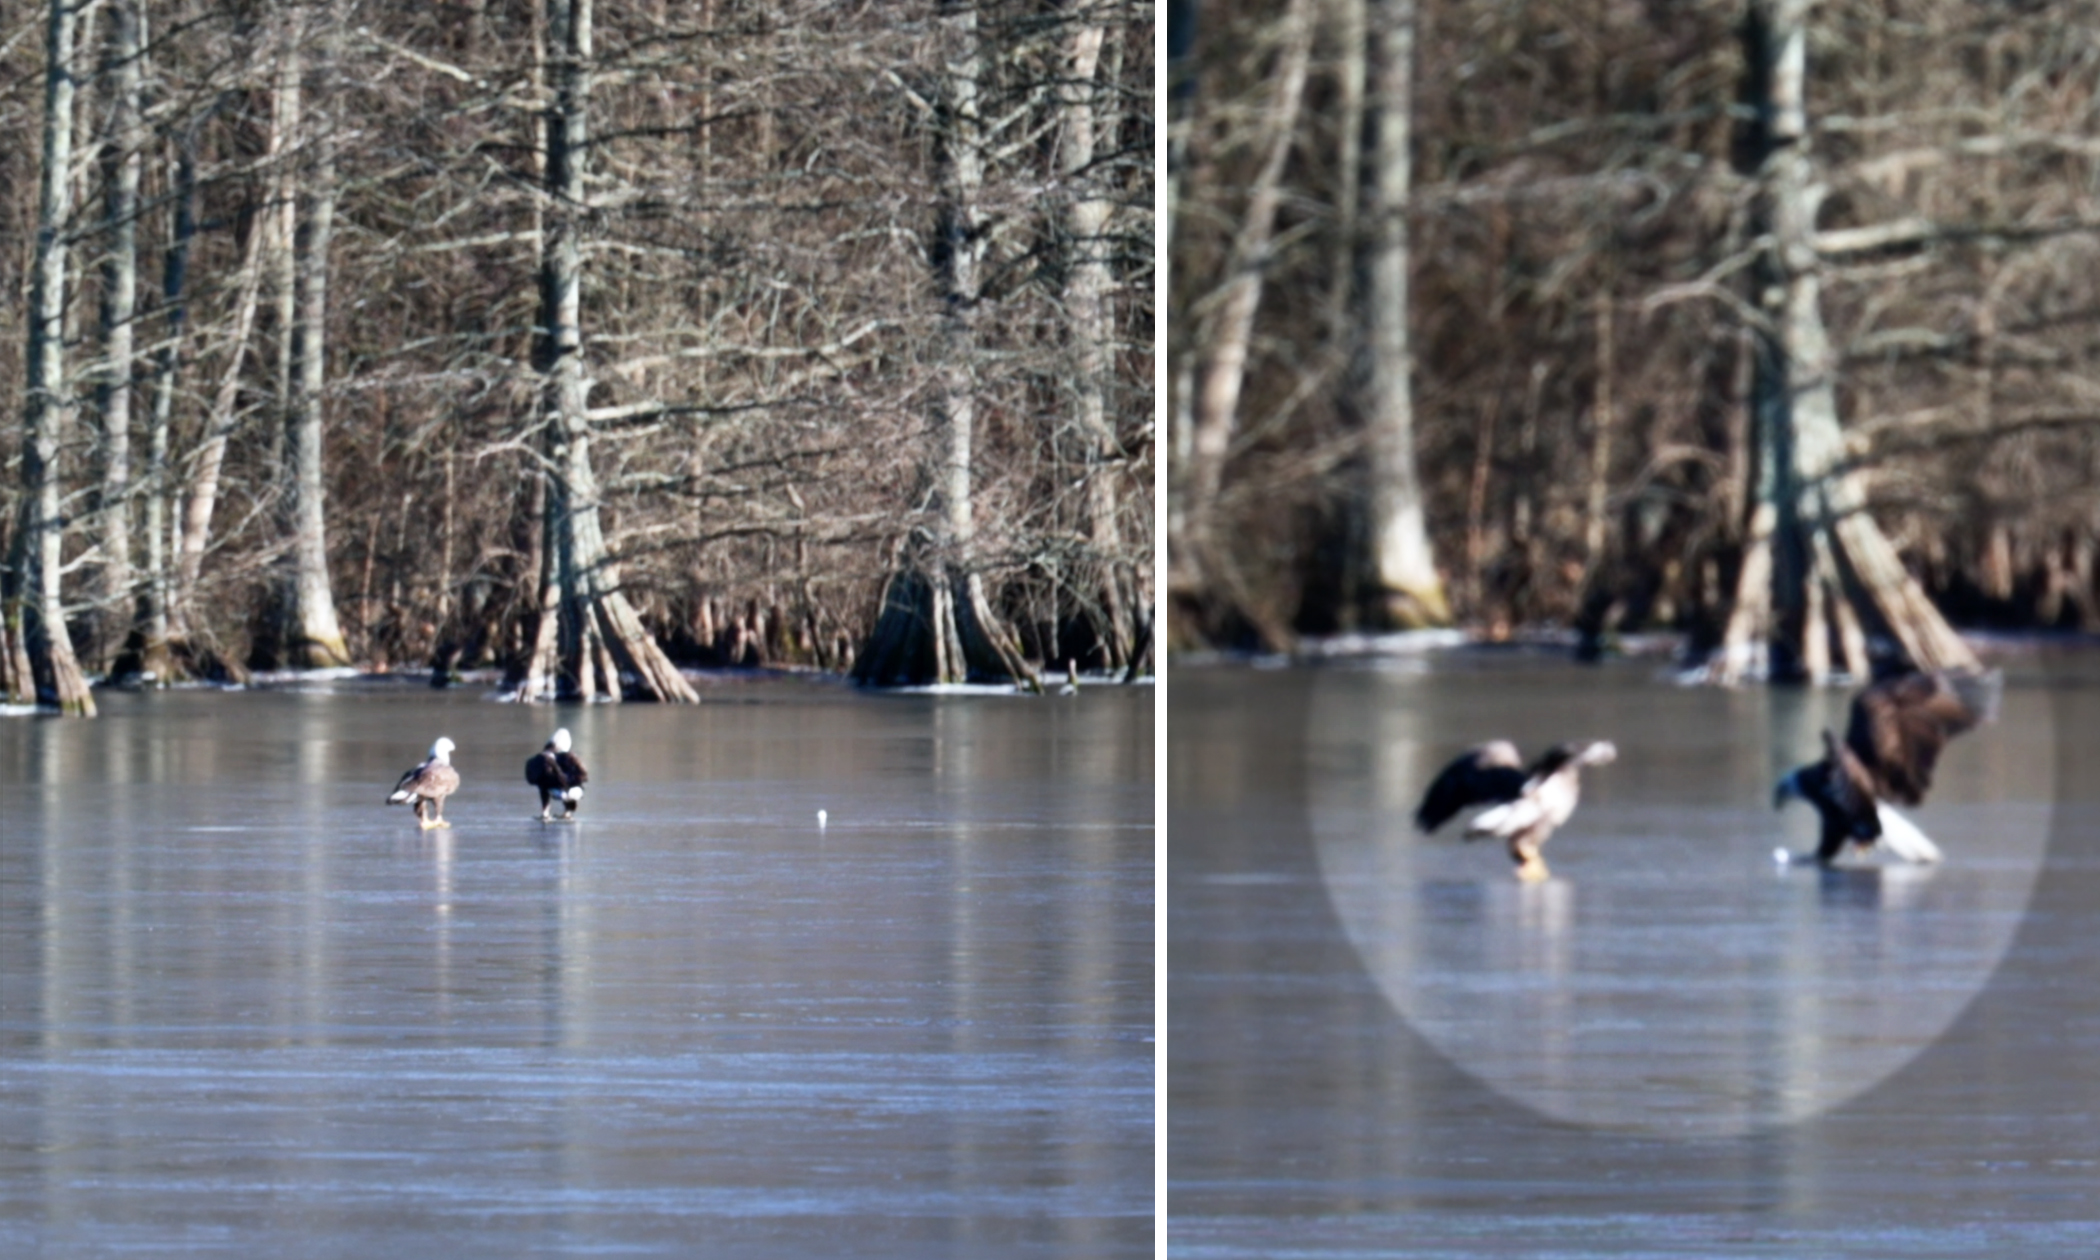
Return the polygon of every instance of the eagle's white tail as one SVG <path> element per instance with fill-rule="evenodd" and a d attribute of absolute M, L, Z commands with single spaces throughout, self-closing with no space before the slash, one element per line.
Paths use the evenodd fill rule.
<path fill-rule="evenodd" d="M 1887 804 L 1877 802 L 1877 811 L 1882 831 L 1879 843 L 1888 853 L 1902 860 L 1915 863 L 1937 863 L 1943 857 L 1934 842 L 1913 823 Z"/>
<path fill-rule="evenodd" d="M 413 798 L 413 794 L 405 788 L 394 792 L 387 799 L 387 803 L 407 803 Z"/>
<path fill-rule="evenodd" d="M 562 795 L 568 802 L 579 802 L 583 799 L 584 787 L 579 785 L 567 789 Z"/>

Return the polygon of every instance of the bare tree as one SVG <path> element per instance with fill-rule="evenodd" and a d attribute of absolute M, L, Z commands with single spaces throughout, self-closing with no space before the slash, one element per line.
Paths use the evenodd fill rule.
<path fill-rule="evenodd" d="M 287 508 L 285 514 L 291 539 L 285 642 L 289 661 L 299 667 L 347 666 L 351 659 L 339 625 L 329 577 L 326 527 L 323 404 L 326 390 L 330 254 L 337 197 L 334 124 L 324 120 L 314 127 L 308 141 L 311 157 L 305 182 L 305 213 L 289 245 L 296 259 L 295 308 L 287 336 L 289 347 L 285 414 Z M 337 69 L 333 46 L 341 19 L 333 9 L 323 12 L 328 24 L 319 72 L 323 88 Z"/>
<path fill-rule="evenodd" d="M 909 539 L 884 592 L 881 613 L 856 661 L 854 677 L 869 685 L 962 681 L 969 678 L 1016 680 L 1039 689 L 1041 684 L 987 599 L 982 576 L 975 568 L 972 486 L 978 364 L 977 321 L 982 296 L 980 266 L 987 243 L 987 221 L 982 205 L 986 159 L 978 90 L 985 71 L 976 0 L 940 0 L 939 101 L 928 108 L 935 118 L 941 199 L 934 249 L 942 310 L 932 447 L 925 462 L 930 484 L 924 523 Z"/>
<path fill-rule="evenodd" d="M 153 357 L 152 392 L 147 427 L 147 463 L 143 489 L 143 571 L 136 617 L 139 646 L 134 667 L 140 675 L 165 684 L 176 672 L 173 620 L 176 542 L 169 525 L 180 516 L 174 509 L 175 483 L 170 465 L 175 399 L 183 361 L 182 348 L 187 331 L 187 276 L 189 252 L 196 233 L 197 192 L 194 120 L 172 129 L 166 241 L 162 255 L 157 348 Z"/>
<path fill-rule="evenodd" d="M 1100 55 L 1107 29 L 1103 2 L 1081 6 L 1071 34 L 1061 96 L 1060 176 L 1068 188 L 1064 227 L 1070 250 L 1065 288 L 1066 315 L 1071 328 L 1079 467 L 1085 470 L 1087 534 L 1093 546 L 1095 576 L 1081 597 L 1098 609 L 1098 640 L 1109 668 L 1127 668 L 1135 647 L 1132 606 L 1137 585 L 1124 577 L 1115 464 L 1122 454 L 1109 412 L 1112 327 L 1107 304 L 1111 278 L 1107 232 L 1112 207 L 1095 169 L 1100 128 L 1096 100 L 1101 96 Z"/>
<path fill-rule="evenodd" d="M 76 401 L 67 377 L 64 333 L 69 264 L 66 236 L 73 212 L 71 169 L 75 123 L 75 8 L 66 0 L 51 0 L 48 6 L 42 168 L 29 317 L 20 507 L 0 605 L 7 641 L 0 663 L 6 665 L 6 694 L 18 701 L 31 699 L 67 714 L 92 716 L 97 708 L 75 656 L 61 607 L 61 567 L 64 523 L 58 453 Z"/>
<path fill-rule="evenodd" d="M 180 0 L 133 58 L 113 0 L 86 9 L 75 39 L 107 68 L 73 112 L 76 183 L 97 172 L 96 203 L 61 231 L 79 267 L 67 297 L 71 397 L 101 404 L 59 435 L 57 495 L 71 527 L 59 557 L 72 636 L 118 683 L 289 662 L 498 668 L 536 695 L 679 694 L 679 666 L 850 666 L 879 614 L 900 539 L 939 566 L 955 666 L 988 677 L 1075 657 L 1110 665 L 1144 659 L 1149 497 L 1149 9 L 1121 0 L 1049 8 L 1030 0 L 883 9 L 798 0 L 609 9 L 476 4 L 465 23 L 428 9 L 323 3 L 275 9 Z M 32 238 L 36 151 L 0 151 L 0 234 Z M 25 306 L 0 303 L 0 391 L 24 388 Z M 0 81 L 31 82 L 37 49 L 0 38 Z M 12 476 L 0 493 L 0 548 L 15 548 L 24 505 Z M 28 293 L 28 249 L 0 255 L 0 282 Z M 138 122 L 127 123 L 127 66 L 143 70 Z M 29 117 L 20 93 L 0 92 L 0 122 Z M 0 452 L 12 470 L 23 427 L 6 425 Z M 125 258 L 156 259 L 128 284 Z M 11 626 L 3 658 L 27 647 Z"/>
<path fill-rule="evenodd" d="M 1368 280 L 1362 326 L 1366 349 L 1364 401 L 1369 479 L 1371 571 L 1374 577 L 1374 616 L 1386 624 L 1406 628 L 1448 623 L 1451 617 L 1427 534 L 1421 489 L 1416 471 L 1412 345 L 1410 337 L 1408 208 L 1412 180 L 1411 147 L 1415 0 L 1376 0 L 1369 22 L 1377 37 L 1372 117 L 1376 135 L 1367 221 L 1370 233 Z"/>
<path fill-rule="evenodd" d="M 1170 520 L 1169 593 L 1182 606 L 1216 600 L 1243 605 L 1232 593 L 1231 550 L 1216 537 L 1219 495 L 1238 423 L 1254 328 L 1284 192 L 1284 168 L 1294 146 L 1308 72 L 1314 29 L 1312 0 L 1289 0 L 1274 26 L 1275 61 L 1253 145 L 1259 164 L 1253 173 L 1233 238 L 1214 291 L 1183 309 L 1197 323 L 1190 383 L 1189 448 L 1177 489 L 1181 502 Z M 1264 637 L 1282 637 L 1272 625 Z"/>
<path fill-rule="evenodd" d="M 271 234 L 271 209 L 290 196 L 285 151 L 295 142 L 290 134 L 296 105 L 296 58 L 282 13 L 266 26 L 271 75 L 271 110 L 262 157 L 268 190 L 261 211 L 247 215 L 247 231 L 233 285 L 233 307 L 220 348 L 224 358 L 198 442 L 186 460 L 173 586 L 169 602 L 170 638 L 181 655 L 194 658 L 202 649 L 196 604 L 206 551 L 210 545 L 228 450 L 240 417 L 243 370 L 253 341 L 265 270 L 265 247 Z"/>
<path fill-rule="evenodd" d="M 134 590 L 131 438 L 136 354 L 139 193 L 146 139 L 142 123 L 144 12 L 137 0 L 115 0 L 110 7 L 104 70 L 109 83 L 110 108 L 105 142 L 104 249 L 101 319 L 104 356 L 96 384 L 96 410 L 100 418 L 102 466 L 97 544 L 102 558 L 89 638 L 89 660 L 94 668 L 105 671 L 132 628 Z"/>
<path fill-rule="evenodd" d="M 1732 683 L 1757 668 L 1756 639 L 1769 644 L 1766 668 L 1775 675 L 1822 682 L 1830 675 L 1833 632 L 1849 673 L 1868 675 L 1867 631 L 1892 635 L 1907 662 L 1924 668 L 1976 670 L 1978 659 L 1925 596 L 1873 519 L 1846 456 L 1837 405 L 1838 360 L 1823 323 L 1815 218 L 1826 191 L 1814 167 L 1806 101 L 1809 0 L 1752 0 L 1745 25 L 1747 94 L 1756 107 L 1758 209 L 1766 240 L 1757 277 L 1763 301 L 1753 408 L 1758 469 L 1747 544 L 1732 615 L 1713 671 L 1718 680 Z"/>
<path fill-rule="evenodd" d="M 1896 24 L 1869 3 L 1824 0 L 1813 20 L 1807 168 L 1750 134 L 1742 0 L 1671 7 L 1453 1 L 1417 7 L 1407 251 L 1416 491 L 1458 615 L 1484 635 L 1567 626 L 1604 652 L 1635 631 L 1679 631 L 1689 658 L 1738 671 L 1827 676 L 1896 658 L 1963 666 L 1946 621 L 2100 626 L 2100 523 L 2081 481 L 2100 472 L 2100 417 L 2092 409 L 2100 223 L 2091 212 L 2094 39 L 2059 11 L 1930 0 Z M 1371 211 L 1353 201 L 1355 116 L 1376 106 L 1355 53 L 1406 23 L 1357 21 L 1358 0 L 1324 2 L 1302 107 L 1279 138 L 1283 4 L 1212 0 L 1202 7 L 1203 41 L 1176 84 L 1200 82 L 1177 167 L 1170 369 L 1172 589 L 1179 641 L 1273 645 L 1377 618 L 1363 475 L 1372 461 L 1368 403 L 1336 352 L 1361 332 Z M 1255 267 L 1234 251 L 1278 144 L 1284 147 L 1270 238 Z M 1252 277 L 1260 285 L 1238 373 L 1219 373 L 1218 349 Z M 1237 383 L 1234 420 L 1221 445 L 1207 444 L 1205 384 Z M 1802 438 L 1762 423 L 1779 402 Z M 1202 529 L 1217 543 L 1207 567 L 1191 564 Z M 1812 288 L 1822 343 L 1798 313 Z M 1761 492 L 1763 542 L 1744 538 Z"/>
<path fill-rule="evenodd" d="M 642 624 L 624 594 L 601 527 L 599 486 L 590 458 L 592 431 L 582 329 L 583 241 L 590 217 L 586 178 L 593 57 L 592 0 L 547 0 L 546 33 L 554 93 L 546 131 L 547 230 L 542 252 L 538 366 L 544 378 L 542 409 L 548 446 L 545 555 L 557 593 L 552 602 L 556 626 L 548 626 L 544 610 L 524 694 L 536 698 L 550 690 L 565 699 L 624 698 L 630 686 L 651 700 L 694 702 L 698 697 Z"/>

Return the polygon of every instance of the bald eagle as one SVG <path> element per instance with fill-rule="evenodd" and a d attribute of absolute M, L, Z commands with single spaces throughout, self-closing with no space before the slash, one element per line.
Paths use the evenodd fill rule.
<path fill-rule="evenodd" d="M 550 821 L 550 803 L 558 798 L 564 805 L 564 821 L 573 818 L 583 796 L 588 773 L 578 758 L 572 753 L 570 732 L 564 728 L 556 730 L 539 753 L 527 761 L 524 780 L 538 789 L 541 803 L 540 822 Z"/>
<path fill-rule="evenodd" d="M 1571 816 L 1579 800 L 1579 772 L 1583 766 L 1607 764 L 1616 758 L 1616 747 L 1608 741 L 1557 744 L 1526 769 L 1514 744 L 1498 740 L 1476 747 L 1447 765 L 1430 785 L 1414 816 L 1418 829 L 1431 833 L 1462 810 L 1481 804 L 1492 805 L 1471 819 L 1464 834 L 1468 841 L 1488 836 L 1504 839 L 1520 880 L 1531 882 L 1546 879 L 1550 873 L 1539 852 L 1551 834 Z"/>
<path fill-rule="evenodd" d="M 1996 670 L 1982 676 L 1916 672 L 1895 676 L 1868 687 L 1853 700 L 1845 740 L 1823 730 L 1824 759 L 1789 771 L 1775 786 L 1774 808 L 1782 808 L 1789 799 L 1803 799 L 1817 809 L 1821 823 L 1820 842 L 1812 860 L 1827 867 L 1852 843 L 1867 848 L 1878 840 L 1894 855 L 1909 862 L 1934 863 L 1942 856 L 1930 838 L 1885 802 L 1914 806 L 1923 801 L 1942 749 L 1950 738 L 1996 717 L 2003 676 Z M 1809 860 L 1779 849 L 1774 856 L 1784 862 Z"/>
<path fill-rule="evenodd" d="M 392 794 L 388 798 L 388 803 L 411 803 L 421 829 L 449 828 L 450 824 L 441 818 L 444 799 L 457 790 L 460 784 L 459 774 L 450 763 L 450 756 L 456 746 L 448 737 L 439 737 L 432 745 L 425 760 L 403 774 Z M 424 809 L 426 801 L 431 806 L 430 816 L 426 819 Z"/>

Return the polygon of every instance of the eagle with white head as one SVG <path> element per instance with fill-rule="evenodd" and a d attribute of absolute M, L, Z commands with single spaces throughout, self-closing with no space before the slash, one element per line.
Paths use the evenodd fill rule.
<path fill-rule="evenodd" d="M 1546 879 L 1550 873 L 1540 853 L 1545 841 L 1572 816 L 1580 797 L 1579 773 L 1583 767 L 1607 764 L 1616 759 L 1616 747 L 1609 741 L 1557 744 L 1526 769 L 1515 746 L 1504 739 L 1477 746 L 1447 765 L 1427 790 L 1414 818 L 1421 832 L 1430 833 L 1461 811 L 1483 803 L 1492 806 L 1473 816 L 1464 833 L 1467 841 L 1490 836 L 1504 840 L 1520 881 L 1534 882 Z"/>
<path fill-rule="evenodd" d="M 450 738 L 441 736 L 433 743 L 425 760 L 403 774 L 387 803 L 411 803 L 420 827 L 425 830 L 451 827 L 441 816 L 444 799 L 457 790 L 461 778 L 449 760 L 456 746 Z M 426 803 L 430 808 L 430 815 L 425 817 Z"/>
<path fill-rule="evenodd" d="M 550 814 L 551 805 L 558 800 L 564 805 L 562 820 L 572 820 L 582 799 L 589 774 L 573 751 L 570 732 L 566 728 L 556 729 L 541 751 L 526 762 L 524 779 L 539 791 L 541 809 L 539 817 L 542 822 L 554 821 Z"/>
<path fill-rule="evenodd" d="M 1863 690 L 1852 703 L 1846 737 L 1841 741 L 1828 728 L 1822 732 L 1824 758 L 1792 770 L 1775 784 L 1774 808 L 1796 799 L 1808 802 L 1820 814 L 1819 848 L 1812 854 L 1793 854 L 1781 848 L 1773 856 L 1782 864 L 1811 862 L 1828 867 L 1849 849 L 1880 847 L 1904 862 L 1934 863 L 1942 857 L 1936 843 L 1890 804 L 1920 805 L 1930 787 L 1940 753 L 1951 738 L 1996 718 L 2003 690 L 2002 674 L 1995 670 L 1979 675 L 1916 671 L 1889 677 Z"/>

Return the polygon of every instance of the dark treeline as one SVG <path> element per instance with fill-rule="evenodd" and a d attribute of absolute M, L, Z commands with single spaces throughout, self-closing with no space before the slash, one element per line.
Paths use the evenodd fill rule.
<path fill-rule="evenodd" d="M 0 676 L 7 697 L 92 711 L 83 682 L 100 675 L 220 676 L 277 666 L 501 667 L 531 695 L 689 697 L 675 664 L 811 664 L 883 682 L 1133 666 L 1149 651 L 1152 513 L 1152 12 L 1131 0 L 919 0 L 909 3 L 717 0 L 596 7 L 588 0 L 452 3 L 0 0 L 0 269 L 0 392 L 21 422 L 5 426 L 0 551 L 7 556 Z"/>
<path fill-rule="evenodd" d="M 1625 631 L 1673 629 L 1724 674 L 1822 675 L 1881 650 L 1924 664 L 1968 664 L 1931 609 L 1960 624 L 2100 630 L 2100 373 L 2100 117 L 2100 10 L 2089 4 L 1817 3 L 1794 0 L 1514 4 L 1451 0 L 1209 0 L 1187 8 L 1172 92 L 1170 632 L 1178 643 L 1286 644 L 1293 636 L 1457 620 L 1496 634 L 1536 623 L 1575 626 L 1595 645 Z M 1434 571 L 1403 581 L 1404 511 L 1379 502 L 1397 487 L 1421 518 Z M 1400 341 L 1381 340 L 1379 258 L 1402 257 Z M 1378 392 L 1381 372 L 1410 380 L 1397 412 Z M 1231 317 L 1249 287 L 1259 294 L 1242 324 Z"/>

